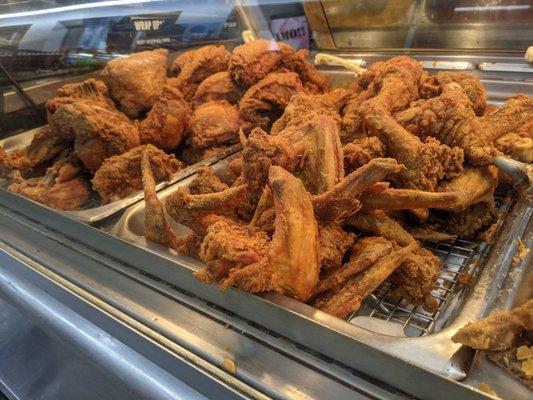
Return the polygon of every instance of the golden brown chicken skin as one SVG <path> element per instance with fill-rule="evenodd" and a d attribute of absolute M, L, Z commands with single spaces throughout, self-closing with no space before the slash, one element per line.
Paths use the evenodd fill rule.
<path fill-rule="evenodd" d="M 213 74 L 227 70 L 230 54 L 223 46 L 208 45 L 195 50 L 191 50 L 184 53 L 177 57 L 170 68 L 170 72 L 175 78 L 170 78 L 168 84 L 181 91 L 188 102 L 192 100 L 201 82 Z"/>
<path fill-rule="evenodd" d="M 201 149 L 237 143 L 239 140 L 239 130 L 241 126 L 241 122 L 238 109 L 230 104 L 226 100 L 220 101 L 213 101 L 205 103 L 196 108 L 191 117 L 187 133 L 187 143 L 197 149 Z"/>
<path fill-rule="evenodd" d="M 154 101 L 154 105 L 144 120 L 139 125 L 139 133 L 141 144 L 151 144 L 168 152 L 176 149 L 181 142 L 188 125 L 191 112 L 190 106 L 181 93 L 176 89 L 166 85 Z"/>
<path fill-rule="evenodd" d="M 144 51 L 132 54 L 127 57 L 115 59 L 109 62 L 102 72 L 101 76 L 108 88 L 111 96 L 117 104 L 119 109 L 131 118 L 137 118 L 141 116 L 152 107 L 156 97 L 161 91 L 166 80 L 166 71 L 168 51 L 164 49 L 158 49 L 150 51 Z"/>
<path fill-rule="evenodd" d="M 208 77 L 200 83 L 194 95 L 193 102 L 196 107 L 204 103 L 212 101 L 219 101 L 224 100 L 231 104 L 236 104 L 241 96 L 241 91 L 231 78 L 230 74 L 226 71 L 222 71 L 214 74 Z"/>
<path fill-rule="evenodd" d="M 100 195 L 104 203 L 109 203 L 123 198 L 142 189 L 141 161 L 144 153 L 149 157 L 153 175 L 156 182 L 167 180 L 182 168 L 182 164 L 173 155 L 169 155 L 157 148 L 151 145 L 145 145 L 137 147 L 122 154 L 108 158 L 96 172 L 92 181 L 93 187 Z"/>

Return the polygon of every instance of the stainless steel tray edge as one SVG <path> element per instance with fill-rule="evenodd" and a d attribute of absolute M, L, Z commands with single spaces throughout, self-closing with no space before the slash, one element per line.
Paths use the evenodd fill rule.
<path fill-rule="evenodd" d="M 452 342 L 451 337 L 462 326 L 485 315 L 497 293 L 501 282 L 505 277 L 516 250 L 516 236 L 522 235 L 533 212 L 533 208 L 528 204 L 526 199 L 519 199 L 505 220 L 498 238 L 485 262 L 485 266 L 475 286 L 470 292 L 462 307 L 449 326 L 436 333 L 416 338 L 401 338 L 378 333 L 363 328 L 331 316 L 286 296 L 271 293 L 262 295 L 261 297 L 298 315 L 309 319 L 329 329 L 339 330 L 355 340 L 359 340 L 376 348 L 455 380 L 464 379 L 467 360 L 460 354 L 453 356 L 461 346 Z M 132 230 L 133 225 L 139 227 L 140 220 L 144 218 L 144 204 L 140 203 L 127 210 L 115 226 L 111 229 L 110 233 L 169 260 L 191 272 L 203 267 L 203 263 L 195 258 L 178 253 L 146 240 L 139 233 Z M 164 199 L 179 187 L 187 185 L 193 178 L 192 176 L 160 192 L 159 197 Z M 261 320 L 260 324 L 269 327 L 273 319 L 267 315 L 265 320 Z M 283 330 L 282 334 L 290 336 L 296 333 Z M 180 233 L 184 233 L 183 227 L 173 225 Z M 215 168 L 221 169 L 226 161 L 221 161 Z M 149 265 L 143 269 L 149 273 L 154 273 Z M 180 282 L 170 281 L 169 283 L 180 287 Z M 242 310 L 231 310 L 238 314 Z M 305 341 L 305 336 L 297 339 Z M 244 296 L 253 296 L 245 292 Z M 223 302 L 220 306 L 227 307 Z"/>
<path fill-rule="evenodd" d="M 143 191 L 139 191 L 120 200 L 111 203 L 96 207 L 78 211 L 63 211 L 53 210 L 85 223 L 92 224 L 96 223 L 120 211 L 144 198 Z M 197 172 L 199 168 L 211 165 L 238 151 L 243 147 L 239 144 L 235 144 L 216 156 L 204 159 L 179 171 L 172 178 L 167 181 L 160 182 L 156 187 L 158 191 L 192 175 Z M 45 127 L 36 128 L 0 141 L 0 147 L 7 151 L 11 151 L 16 149 L 20 149 L 30 144 L 31 140 L 35 134 Z M 44 204 L 40 206 L 46 207 Z"/>
<path fill-rule="evenodd" d="M 186 294 L 199 297 L 213 304 L 224 304 L 223 308 L 257 324 L 268 327 L 271 332 L 277 332 L 299 344 L 319 352 L 311 354 L 343 364 L 419 398 L 434 398 L 434 393 L 440 393 L 440 398 L 454 400 L 458 398 L 481 399 L 489 399 L 486 395 L 469 387 L 427 370 L 353 338 L 350 332 L 361 330 L 333 317 L 333 327 L 324 328 L 324 324 L 316 320 L 287 309 L 266 299 L 233 289 L 223 292 L 214 286 L 206 286 L 193 277 L 188 267 L 179 268 L 167 249 L 167 256 L 156 254 L 117 237 L 105 234 L 102 230 L 76 221 L 52 210 L 5 191 L 0 193 L 0 205 L 10 211 L 15 218 L 17 214 L 32 221 L 36 221 L 47 229 L 65 236 L 74 242 L 82 242 L 99 253 L 122 264 L 127 269 L 119 269 L 124 273 L 131 269 L 131 276 L 140 273 L 152 279 L 178 283 L 177 287 Z M 146 274 L 146 266 L 150 266 L 151 274 Z M 57 270 L 62 275 L 69 280 L 69 275 Z M 268 321 L 263 316 L 268 316 Z"/>

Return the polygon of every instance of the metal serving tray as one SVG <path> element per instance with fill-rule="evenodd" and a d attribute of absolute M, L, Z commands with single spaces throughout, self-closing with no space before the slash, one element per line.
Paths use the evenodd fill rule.
<path fill-rule="evenodd" d="M 501 207 L 503 214 L 500 235 L 492 247 L 485 243 L 475 243 L 459 239 L 426 246 L 443 260 L 443 267 L 434 294 L 439 302 L 438 310 L 431 314 L 418 307 L 409 306 L 404 300 L 390 297 L 385 286 L 380 288 L 366 300 L 362 309 L 345 321 L 331 316 L 286 296 L 270 293 L 259 296 L 266 302 L 284 307 L 294 315 L 314 321 L 326 330 L 341 331 L 356 341 L 361 341 L 393 355 L 455 380 L 464 378 L 469 355 L 465 352 L 456 352 L 461 346 L 452 342 L 450 338 L 464 324 L 480 318 L 487 312 L 499 289 L 499 285 L 505 277 L 516 248 L 516 236 L 522 236 L 533 211 L 523 200 L 511 201 L 501 198 Z M 144 203 L 140 203 L 127 210 L 118 223 L 111 229 L 110 233 L 160 256 L 175 262 L 176 267 L 192 272 L 203 267 L 203 263 L 195 258 L 179 253 L 147 240 L 143 237 L 144 229 Z M 223 180 L 228 181 L 228 164 L 238 153 L 213 165 L 212 172 Z M 160 192 L 159 197 L 162 202 L 180 187 L 187 187 L 195 177 L 191 176 Z M 466 272 L 478 280 L 472 289 L 457 282 L 458 276 Z M 254 316 L 255 322 L 269 328 L 275 316 L 267 313 Z M 188 228 L 169 219 L 174 230 L 180 235 L 189 232 Z M 143 269 L 146 273 L 159 277 L 156 266 L 146 265 Z M 243 311 L 226 304 L 216 304 L 239 314 Z M 180 282 L 160 276 L 169 283 L 180 287 Z M 291 337 L 295 331 L 280 332 L 278 323 L 277 333 Z M 255 295 L 244 293 L 247 299 Z M 296 319 L 291 329 L 299 325 Z"/>
<path fill-rule="evenodd" d="M 54 210 L 85 223 L 92 224 L 96 223 L 122 210 L 140 200 L 145 196 L 141 190 L 122 199 L 108 204 L 102 205 L 99 197 L 95 192 L 83 209 L 78 211 L 64 211 Z M 160 190 L 193 174 L 200 168 L 206 166 L 211 165 L 224 158 L 240 150 L 242 145 L 237 144 L 230 147 L 221 154 L 200 161 L 179 171 L 170 180 L 161 182 L 156 186 L 156 190 Z M 35 134 L 46 127 L 39 127 L 0 141 L 0 146 L 7 152 L 17 149 L 22 149 L 30 144 Z M 4 181 L 4 185 L 0 185 L 0 190 L 5 190 L 2 186 L 6 186 Z M 40 206 L 47 207 L 44 204 Z"/>

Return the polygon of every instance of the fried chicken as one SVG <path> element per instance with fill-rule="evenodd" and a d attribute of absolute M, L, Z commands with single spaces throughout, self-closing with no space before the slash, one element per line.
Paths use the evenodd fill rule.
<path fill-rule="evenodd" d="M 474 238 L 486 230 L 497 221 L 498 211 L 492 203 L 481 202 L 473 205 L 467 208 L 463 211 L 444 214 L 440 224 L 444 231 L 465 238 Z"/>
<path fill-rule="evenodd" d="M 216 73 L 227 70 L 230 57 L 230 53 L 222 46 L 208 45 L 195 50 L 191 50 L 183 53 L 175 59 L 170 69 L 170 73 L 177 78 L 169 79 L 169 84 L 182 92 L 188 102 L 192 100 L 198 87 L 203 80 Z"/>
<path fill-rule="evenodd" d="M 325 115 L 330 117 L 340 124 L 340 110 L 344 105 L 348 98 L 349 92 L 344 89 L 337 89 L 327 93 L 317 95 L 313 95 L 306 93 L 297 93 L 291 97 L 280 118 L 275 121 L 271 128 L 270 135 L 276 135 L 290 127 L 300 126 L 318 116 Z"/>
<path fill-rule="evenodd" d="M 351 248 L 355 240 L 356 236 L 354 233 L 343 230 L 339 224 L 332 223 L 332 224 L 323 225 L 318 227 L 321 265 L 320 270 L 323 271 L 330 271 L 340 268 L 342 265 L 343 258 L 349 248 Z"/>
<path fill-rule="evenodd" d="M 358 199 L 359 195 L 376 183 L 384 179 L 386 176 L 399 173 L 404 168 L 393 159 L 375 159 L 352 173 L 330 190 L 319 195 L 313 197 L 313 205 L 316 218 L 324 223 L 337 221 L 341 221 L 354 215 L 361 207 L 361 203 Z"/>
<path fill-rule="evenodd" d="M 455 82 L 444 85 L 441 95 L 425 101 L 416 102 L 414 106 L 395 115 L 396 120 L 408 130 L 423 138 L 431 136 L 449 146 L 457 146 L 464 150 L 466 160 L 474 165 L 486 165 L 492 163 L 492 158 L 497 152 L 492 142 L 502 135 L 517 128 L 533 116 L 533 100 L 525 95 L 517 95 L 510 99 L 501 107 L 493 113 L 479 118 L 475 116 L 474 109 L 471 102 L 463 88 Z"/>
<path fill-rule="evenodd" d="M 160 94 L 154 100 L 154 105 L 145 118 L 139 125 L 139 133 L 141 144 L 152 144 L 168 152 L 176 149 L 181 142 L 188 125 L 191 112 L 190 106 L 185 100 L 179 91 L 165 84 Z"/>
<path fill-rule="evenodd" d="M 109 203 L 123 198 L 142 189 L 141 160 L 145 152 L 150 161 L 152 172 L 156 182 L 158 182 L 170 179 L 176 172 L 182 168 L 182 164 L 172 155 L 169 155 L 152 145 L 143 145 L 132 149 L 120 155 L 110 157 L 106 159 L 102 165 L 96 172 L 92 180 L 93 187 L 100 195 L 104 203 Z"/>
<path fill-rule="evenodd" d="M 375 158 L 385 157 L 385 147 L 377 137 L 366 137 L 359 139 L 355 139 L 350 143 L 346 144 L 343 148 L 344 166 L 346 173 L 349 173 L 366 164 L 371 160 Z"/>
<path fill-rule="evenodd" d="M 90 172 L 94 172 L 99 169 L 105 159 L 113 155 L 120 154 L 139 145 L 140 144 L 137 126 L 129 121 L 123 114 L 106 109 L 99 106 L 83 102 L 76 102 L 59 107 L 53 115 L 54 127 L 60 127 L 60 131 L 67 132 L 74 140 L 74 146 L 76 154 Z"/>
<path fill-rule="evenodd" d="M 241 96 L 241 92 L 240 90 L 231 78 L 230 74 L 226 71 L 222 71 L 214 74 L 208 77 L 200 83 L 195 92 L 193 102 L 196 107 L 204 103 L 212 101 L 220 101 L 224 100 L 233 105 L 237 103 Z"/>
<path fill-rule="evenodd" d="M 363 193 L 359 199 L 363 205 L 364 211 L 369 211 L 379 209 L 385 211 L 404 210 L 428 208 L 444 208 L 451 207 L 459 202 L 460 196 L 455 192 L 445 192 L 441 193 L 429 192 L 407 189 L 393 189 L 389 188 L 376 193 L 372 191 Z"/>
<path fill-rule="evenodd" d="M 375 235 L 384 237 L 385 239 L 393 241 L 402 246 L 406 246 L 416 241 L 401 225 L 388 215 L 382 211 L 377 210 L 370 212 L 359 212 L 343 222 L 345 225 L 356 228 L 357 230 Z"/>
<path fill-rule="evenodd" d="M 445 86 L 453 82 L 461 86 L 471 103 L 476 114 L 479 116 L 485 114 L 487 95 L 486 91 L 479 79 L 474 75 L 464 72 L 439 72 L 434 75 L 428 77 L 421 84 L 419 90 L 422 98 L 427 99 L 438 96 L 442 93 Z"/>
<path fill-rule="evenodd" d="M 421 64 L 407 56 L 399 56 L 382 63 L 374 65 L 364 74 L 362 88 L 367 88 L 353 94 L 343 111 L 342 128 L 342 133 L 341 137 L 343 141 L 350 141 L 361 136 L 363 119 L 378 108 L 386 113 L 398 111 L 408 106 L 410 102 L 418 99 L 418 87 L 423 71 Z"/>
<path fill-rule="evenodd" d="M 235 82 L 242 87 L 250 87 L 266 77 L 271 71 L 275 69 L 279 62 L 285 55 L 293 53 L 295 50 L 290 46 L 280 42 L 270 41 L 259 39 L 242 45 L 235 47 L 230 57 L 228 70 Z"/>
<path fill-rule="evenodd" d="M 187 143 L 195 148 L 200 149 L 238 143 L 239 139 L 239 130 L 241 126 L 241 122 L 238 109 L 230 104 L 226 100 L 220 101 L 213 101 L 202 104 L 194 110 L 189 125 L 187 133 Z"/>
<path fill-rule="evenodd" d="M 164 49 L 156 49 L 156 50 L 133 53 L 124 58 L 117 58 L 109 62 L 103 70 L 101 76 L 108 88 L 112 98 L 115 100 L 119 109 L 131 118 L 137 118 L 141 116 L 152 107 L 157 96 L 161 91 L 166 80 L 166 71 L 168 51 Z"/>
<path fill-rule="evenodd" d="M 274 72 L 269 74 L 247 90 L 239 102 L 239 108 L 242 120 L 246 124 L 245 128 L 245 132 L 250 132 L 253 128 L 260 127 L 264 129 L 270 128 L 271 124 L 280 117 L 292 96 L 299 92 L 303 92 L 304 88 L 298 75 L 293 72 Z"/>
<path fill-rule="evenodd" d="M 231 274 L 232 270 L 237 270 L 265 260 L 268 256 L 268 248 L 270 240 L 269 236 L 264 232 L 254 227 L 236 224 L 225 221 L 220 221 L 208 227 L 206 236 L 202 242 L 200 253 L 200 257 L 206 264 L 206 268 L 198 271 L 194 275 L 201 281 L 205 283 L 215 283 L 227 277 Z"/>
<path fill-rule="evenodd" d="M 269 177 L 269 186 L 272 191 L 276 213 L 275 230 L 271 241 L 268 247 L 268 254 L 260 260 L 240 268 L 230 270 L 229 276 L 221 282 L 222 287 L 236 286 L 251 293 L 266 291 L 273 291 L 286 294 L 299 300 L 306 301 L 312 296 L 318 279 L 320 266 L 318 231 L 310 198 L 301 181 L 282 168 L 274 166 L 270 168 Z"/>
<path fill-rule="evenodd" d="M 167 198 L 165 208 L 169 215 L 177 222 L 186 226 L 202 237 L 206 234 L 208 227 L 219 220 L 229 221 L 233 222 L 237 221 L 236 210 L 239 204 L 243 201 L 246 185 L 239 185 L 220 192 L 193 195 L 187 192 L 183 187 L 179 187 L 177 191 Z"/>
<path fill-rule="evenodd" d="M 365 237 L 355 242 L 351 248 L 350 256 L 348 262 L 341 267 L 329 272 L 324 278 L 320 280 L 315 291 L 315 296 L 330 289 L 337 292 L 340 291 L 344 283 L 352 276 L 358 274 L 372 266 L 382 258 L 395 249 L 393 243 L 381 237 Z"/>
<path fill-rule="evenodd" d="M 0 147 L 0 178 L 7 178 L 12 172 L 17 171 L 22 173 L 28 171 L 33 167 L 33 163 L 28 158 L 22 150 L 15 150 L 8 153 Z"/>
<path fill-rule="evenodd" d="M 533 119 L 532 119 L 516 131 L 503 135 L 494 142 L 495 147 L 504 154 L 516 160 L 526 163 L 533 163 Z"/>
<path fill-rule="evenodd" d="M 441 263 L 438 257 L 425 248 L 420 248 L 407 258 L 391 275 L 390 280 L 394 285 L 393 295 L 406 298 L 411 304 L 415 305 L 422 304 L 426 310 L 430 311 L 435 309 L 437 304 L 435 299 L 430 295 L 433 289 L 439 276 Z"/>
<path fill-rule="evenodd" d="M 229 186 L 225 183 L 219 178 L 212 173 L 210 167 L 204 167 L 199 169 L 196 175 L 189 185 L 189 192 L 194 195 L 195 194 L 200 194 L 215 193 L 223 191 L 229 189 Z"/>
<path fill-rule="evenodd" d="M 34 166 L 48 162 L 53 160 L 65 150 L 70 147 L 70 143 L 54 133 L 50 127 L 46 127 L 35 134 L 29 146 L 24 149 L 24 154 L 29 160 L 32 166 Z"/>
<path fill-rule="evenodd" d="M 395 250 L 386 255 L 370 267 L 365 270 L 361 273 L 350 277 L 338 290 L 334 288 L 317 297 L 312 303 L 313 306 L 331 315 L 341 318 L 345 318 L 360 308 L 361 302 L 389 277 L 406 259 L 414 251 L 419 247 L 416 243 L 412 243 L 406 247 Z"/>
<path fill-rule="evenodd" d="M 153 158 L 150 154 L 150 148 L 154 146 L 140 146 L 142 153 L 140 166 L 141 168 L 142 185 L 144 192 L 144 201 L 145 205 L 144 216 L 144 235 L 146 239 L 177 250 L 182 250 L 183 241 L 178 238 L 167 221 L 164 208 L 157 196 L 156 189 L 156 183 L 153 174 L 153 167 L 151 166 L 150 159 Z"/>
<path fill-rule="evenodd" d="M 529 332 L 533 331 L 533 300 L 530 300 L 524 304 L 509 311 L 505 310 L 498 310 L 493 312 L 486 317 L 478 321 L 468 324 L 455 333 L 452 339 L 453 342 L 460 343 L 472 348 L 482 350 L 504 350 L 513 346 L 523 332 Z"/>
<path fill-rule="evenodd" d="M 281 57 L 276 67 L 278 69 L 286 69 L 297 73 L 308 92 L 315 93 L 323 93 L 331 91 L 331 84 L 328 77 L 317 70 L 314 65 L 310 63 L 307 59 L 309 55 L 309 51 L 304 49 L 292 52 L 289 52 Z"/>
<path fill-rule="evenodd" d="M 463 151 L 457 147 L 451 148 L 442 144 L 437 140 L 429 137 L 423 142 L 416 136 L 407 131 L 391 116 L 381 109 L 376 109 L 365 116 L 365 123 L 369 129 L 369 134 L 377 136 L 385 146 L 387 155 L 393 157 L 407 168 L 399 176 L 398 183 L 404 188 L 434 191 L 439 181 L 457 176 L 462 171 Z"/>
<path fill-rule="evenodd" d="M 7 187 L 8 190 L 55 209 L 65 211 L 80 210 L 88 201 L 91 194 L 91 190 L 90 186 L 83 176 L 80 175 L 81 170 L 72 154 L 66 150 L 47 171 L 45 176 L 37 178 L 23 179 L 19 178 Z"/>
<path fill-rule="evenodd" d="M 474 204 L 482 202 L 492 204 L 495 190 L 498 184 L 498 169 L 492 165 L 487 167 L 469 168 L 465 168 L 461 174 L 450 181 L 443 184 L 438 188 L 439 191 L 451 193 L 455 193 L 459 196 L 454 203 L 446 206 L 441 205 L 436 207 L 445 210 L 457 212 L 462 211 Z"/>

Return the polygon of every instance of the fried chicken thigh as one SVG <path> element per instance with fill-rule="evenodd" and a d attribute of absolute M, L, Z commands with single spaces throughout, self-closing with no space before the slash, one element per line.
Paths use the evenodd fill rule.
<path fill-rule="evenodd" d="M 222 71 L 214 74 L 208 77 L 200 83 L 194 95 L 193 103 L 197 107 L 202 104 L 212 101 L 220 101 L 224 100 L 233 105 L 237 103 L 241 96 L 241 92 L 240 90 L 231 78 L 230 74 L 226 71 Z"/>
<path fill-rule="evenodd" d="M 161 91 L 166 80 L 166 71 L 168 51 L 164 49 L 158 49 L 150 51 L 144 51 L 130 54 L 128 57 L 115 59 L 109 62 L 100 75 L 109 89 L 111 96 L 116 102 L 119 109 L 131 118 L 137 118 L 152 107 L 156 97 Z"/>
<path fill-rule="evenodd" d="M 290 46 L 283 43 L 259 39 L 236 47 L 233 51 L 230 58 L 228 70 L 235 82 L 242 87 L 250 87 L 266 77 L 276 67 L 279 62 L 285 55 L 293 53 L 294 49 Z"/>
<path fill-rule="evenodd" d="M 176 77 L 169 80 L 169 84 L 182 92 L 187 101 L 191 101 L 202 81 L 215 73 L 227 70 L 230 54 L 223 46 L 208 45 L 195 50 L 191 50 L 183 53 L 175 59 L 170 69 L 171 74 Z"/>
<path fill-rule="evenodd" d="M 187 143 L 193 147 L 199 149 L 207 148 L 216 146 L 227 145 L 238 143 L 239 139 L 239 130 L 241 126 L 241 122 L 238 109 L 230 104 L 226 100 L 220 101 L 213 101 L 205 103 L 196 108 L 192 115 L 187 133 Z"/>
<path fill-rule="evenodd" d="M 168 155 L 161 150 L 151 145 L 145 145 L 139 146 L 120 155 L 113 156 L 105 160 L 101 167 L 97 170 L 92 181 L 93 187 L 100 195 L 104 203 L 109 203 L 123 198 L 142 189 L 141 160 L 145 152 L 150 161 L 152 172 L 156 182 L 167 180 L 174 175 L 177 171 L 181 169 L 182 165 L 173 155 Z"/>
<path fill-rule="evenodd" d="M 153 107 L 139 126 L 139 133 L 141 144 L 152 144 L 168 152 L 177 148 L 181 142 L 188 125 L 189 119 L 191 114 L 191 110 L 189 105 L 178 90 L 166 85 L 163 88 L 161 93 L 155 98 Z"/>
<path fill-rule="evenodd" d="M 260 127 L 264 129 L 268 129 L 274 121 L 280 117 L 292 96 L 299 92 L 303 92 L 304 88 L 298 75 L 293 72 L 273 72 L 248 89 L 239 102 L 239 108 L 241 117 L 246 125 L 245 131 L 248 132 L 253 128 Z"/>
<path fill-rule="evenodd" d="M 77 102 L 61 106 L 52 116 L 54 128 L 58 127 L 63 132 L 68 133 L 74 140 L 75 153 L 91 173 L 99 169 L 105 159 L 113 155 L 120 154 L 139 145 L 140 143 L 137 125 L 133 124 L 122 114 L 108 110 L 97 105 L 93 105 L 83 102 Z"/>

